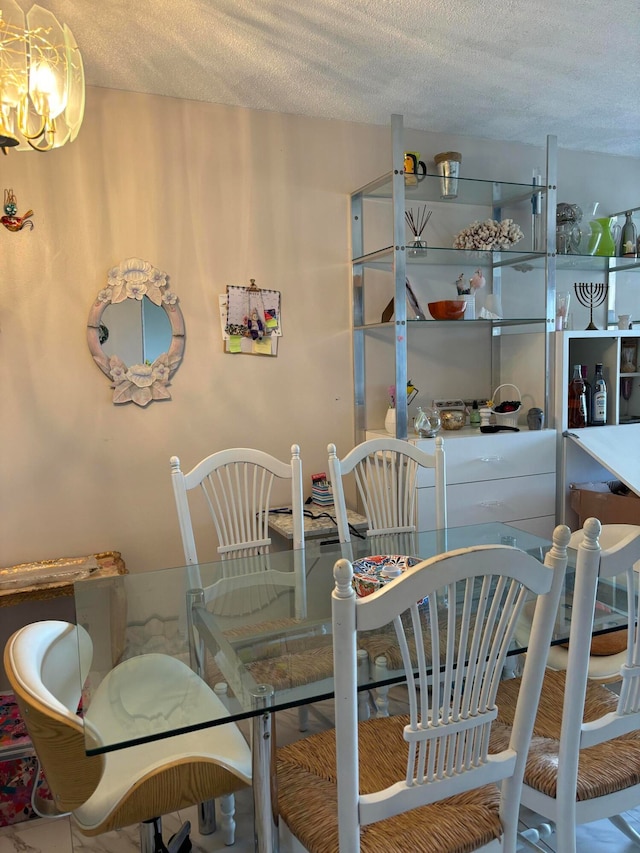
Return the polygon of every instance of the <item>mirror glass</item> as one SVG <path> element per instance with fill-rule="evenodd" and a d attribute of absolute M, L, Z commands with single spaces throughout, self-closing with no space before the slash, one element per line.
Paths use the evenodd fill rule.
<path fill-rule="evenodd" d="M 130 299 L 115 305 L 109 304 L 102 314 L 100 334 L 103 351 L 109 356 L 118 355 L 127 365 L 151 363 L 170 348 L 172 334 L 171 325 L 167 314 L 163 308 L 154 304 L 145 296 L 142 300 Z"/>
<path fill-rule="evenodd" d="M 107 272 L 107 286 L 100 290 L 90 311 L 87 332 L 88 345 L 94 360 L 112 383 L 114 403 L 119 404 L 131 402 L 143 407 L 153 400 L 172 399 L 168 387 L 173 374 L 181 362 L 184 350 L 184 319 L 175 293 L 171 290 L 167 274 L 141 259 L 129 258 Z"/>

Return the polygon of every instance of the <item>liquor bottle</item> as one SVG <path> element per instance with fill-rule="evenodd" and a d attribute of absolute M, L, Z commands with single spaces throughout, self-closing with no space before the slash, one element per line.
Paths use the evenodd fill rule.
<path fill-rule="evenodd" d="M 623 257 L 637 257 L 637 230 L 632 218 L 632 212 L 628 210 L 625 214 L 625 221 L 621 231 L 620 246 L 620 255 Z"/>
<path fill-rule="evenodd" d="M 577 363 L 574 367 L 573 377 L 569 384 L 568 395 L 568 427 L 571 429 L 586 427 L 586 407 L 585 388 L 582 376 L 581 365 Z"/>
<path fill-rule="evenodd" d="M 585 388 L 585 398 L 586 426 L 591 425 L 592 421 L 593 400 L 593 396 L 591 383 L 587 379 L 587 365 L 581 365 L 581 372 L 582 378 Z"/>
<path fill-rule="evenodd" d="M 605 425 L 607 421 L 607 387 L 602 372 L 603 364 L 596 364 L 593 391 L 592 425 Z"/>
<path fill-rule="evenodd" d="M 469 417 L 469 422 L 470 426 L 479 428 L 481 424 L 481 419 L 480 412 L 478 406 L 477 400 L 474 400 L 473 402 L 471 411 Z"/>

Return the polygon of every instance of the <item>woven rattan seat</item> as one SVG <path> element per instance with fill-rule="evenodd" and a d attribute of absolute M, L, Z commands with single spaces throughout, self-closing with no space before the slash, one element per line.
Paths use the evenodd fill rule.
<path fill-rule="evenodd" d="M 558 756 L 562 719 L 563 701 L 566 683 L 566 672 L 546 671 L 524 777 L 525 784 L 551 797 L 556 798 Z M 578 801 L 600 797 L 640 783 L 640 732 L 628 734 L 583 750 L 580 754 L 576 788 L 576 797 Z M 584 723 L 593 722 L 607 713 L 615 712 L 619 698 L 603 685 L 588 681 L 587 686 L 583 719 Z M 513 679 L 502 683 L 498 691 L 498 722 L 508 726 L 512 725 L 520 679 Z"/>
<path fill-rule="evenodd" d="M 498 814 L 499 794 L 496 786 L 490 785 L 361 828 L 361 853 L 467 853 L 501 836 L 502 829 Z M 305 828 L 298 836 L 304 847 L 317 853 L 335 853 L 338 849 L 338 833 L 335 740 L 335 732 L 331 730 L 307 738 L 278 750 L 278 797 L 280 812 L 287 825 Z M 403 751 L 403 727 L 409 722 L 407 715 L 370 720 L 359 725 L 361 793 L 373 792 L 392 784 L 406 772 L 406 755 Z"/>

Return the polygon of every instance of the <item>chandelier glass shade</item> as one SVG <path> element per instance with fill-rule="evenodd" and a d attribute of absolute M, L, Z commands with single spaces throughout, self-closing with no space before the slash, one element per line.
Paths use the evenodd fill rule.
<path fill-rule="evenodd" d="M 0 0 L 0 146 L 5 153 L 9 147 L 25 150 L 47 151 L 59 147 L 76 138 L 83 120 L 85 97 L 84 69 L 80 52 L 72 33 L 66 24 L 60 25 L 52 13 L 35 4 L 26 16 L 15 0 Z"/>

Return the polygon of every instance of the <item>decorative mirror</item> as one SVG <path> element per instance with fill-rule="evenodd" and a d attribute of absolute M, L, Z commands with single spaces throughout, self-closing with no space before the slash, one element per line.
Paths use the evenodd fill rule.
<path fill-rule="evenodd" d="M 88 345 L 94 360 L 112 383 L 114 404 L 132 403 L 144 407 L 154 400 L 172 399 L 167 387 L 183 356 L 185 340 L 184 319 L 176 296 L 169 288 L 168 275 L 139 258 L 130 258 L 109 270 L 106 288 L 100 290 L 90 311 L 87 332 Z"/>

